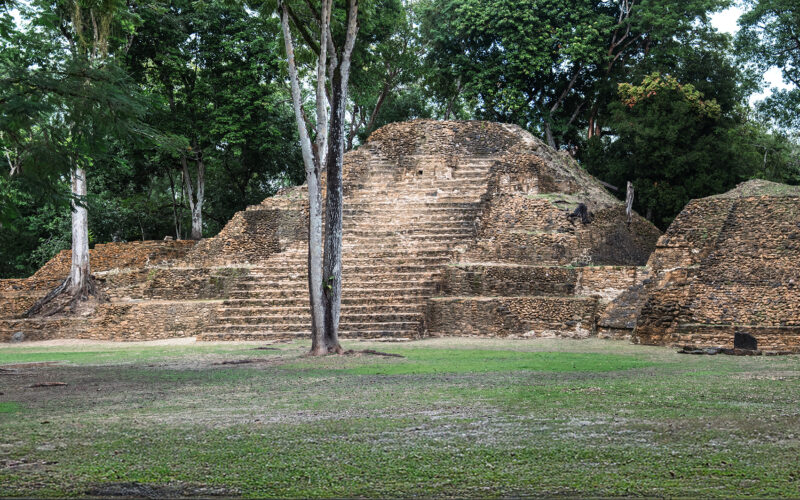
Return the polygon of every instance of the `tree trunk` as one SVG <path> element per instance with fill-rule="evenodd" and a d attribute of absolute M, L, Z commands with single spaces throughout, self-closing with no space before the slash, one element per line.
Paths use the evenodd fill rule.
<path fill-rule="evenodd" d="M 287 56 L 288 68 L 291 84 L 292 101 L 300 140 L 301 150 L 305 168 L 309 200 L 308 275 L 312 336 L 312 347 L 310 353 L 314 355 L 326 354 L 324 334 L 324 308 L 322 284 L 322 208 L 319 164 L 314 155 L 303 112 L 301 93 L 295 61 L 294 48 L 288 18 L 288 9 L 285 3 L 280 2 L 279 7 L 282 28 Z M 325 97 L 317 95 L 317 99 Z"/>
<path fill-rule="evenodd" d="M 345 99 L 342 99 L 342 84 L 340 78 L 335 78 L 332 95 L 331 122 L 326 178 L 327 186 L 325 217 L 325 244 L 323 270 L 325 309 L 325 327 L 324 348 L 329 352 L 343 352 L 338 340 L 338 331 L 341 307 L 342 273 L 341 261 L 342 253 L 343 226 L 342 222 L 343 212 L 343 183 L 344 111 Z"/>
<path fill-rule="evenodd" d="M 170 182 L 173 217 L 175 230 L 176 240 L 181 240 L 181 235 L 178 212 L 177 207 L 175 185 L 173 176 L 171 170 L 168 170 L 168 174 Z"/>
<path fill-rule="evenodd" d="M 460 93 L 461 89 L 461 79 L 459 76 L 457 80 L 457 85 L 455 94 L 448 100 L 447 105 L 444 116 L 444 121 L 450 120 L 450 117 L 454 103 L 455 99 L 457 99 Z"/>
<path fill-rule="evenodd" d="M 192 224 L 191 233 L 191 238 L 195 240 L 202 240 L 202 210 L 204 199 L 205 177 L 205 165 L 202 157 L 202 153 L 198 153 L 199 155 L 196 160 L 197 168 L 197 187 L 195 191 L 192 186 L 192 182 L 188 167 L 188 162 L 185 156 L 181 154 L 181 163 L 184 181 L 185 186 L 190 207 Z"/>
<path fill-rule="evenodd" d="M 348 0 L 347 29 L 344 49 L 338 66 L 335 71 L 332 83 L 331 116 L 328 142 L 327 167 L 326 179 L 327 183 L 325 237 L 325 248 L 323 270 L 325 293 L 325 347 L 328 352 L 342 353 L 343 351 L 338 339 L 338 332 L 341 309 L 342 268 L 343 167 L 345 116 L 351 58 L 357 32 L 357 0 Z"/>
<path fill-rule="evenodd" d="M 552 133 L 551 126 L 549 120 L 546 120 L 544 124 L 545 128 L 545 132 L 547 144 L 553 149 L 557 149 L 557 146 L 555 142 L 554 137 Z"/>
<path fill-rule="evenodd" d="M 632 208 L 634 200 L 634 188 L 632 183 L 628 180 L 626 190 L 626 209 L 627 223 L 630 224 L 632 217 Z"/>
<path fill-rule="evenodd" d="M 311 316 L 312 340 L 311 355 L 327 354 L 325 338 L 325 303 L 323 299 L 323 259 L 322 255 L 323 243 L 322 210 L 322 200 L 320 180 L 320 172 L 319 168 L 315 168 L 307 174 L 307 181 L 309 196 L 308 277 Z"/>
<path fill-rule="evenodd" d="M 74 299 L 87 300 L 89 292 L 90 268 L 88 232 L 88 212 L 84 204 L 87 193 L 86 172 L 81 168 L 75 168 L 71 173 L 71 186 L 73 197 L 80 199 L 80 204 L 73 199 L 72 204 L 72 260 L 69 278 L 70 283 L 68 292 Z"/>

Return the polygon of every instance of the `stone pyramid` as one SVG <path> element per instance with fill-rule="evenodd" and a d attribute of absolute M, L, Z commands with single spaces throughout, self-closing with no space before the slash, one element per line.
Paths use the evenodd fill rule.
<path fill-rule="evenodd" d="M 563 333 L 582 336 L 594 333 L 597 316 L 610 299 L 647 276 L 642 268 L 660 232 L 636 215 L 628 222 L 622 205 L 567 155 L 554 151 L 517 126 L 485 122 L 444 122 L 420 120 L 389 125 L 376 131 L 363 146 L 345 156 L 345 180 L 342 337 L 405 338 L 451 334 L 511 335 Z M 306 273 L 307 209 L 305 188 L 289 188 L 235 215 L 218 236 L 194 244 L 183 242 L 112 244 L 116 258 L 98 262 L 98 249 L 92 250 L 93 268 L 110 300 L 86 316 L 27 319 L 14 317 L 50 288 L 35 280 L 0 281 L 0 295 L 5 299 L 13 295 L 15 306 L 0 309 L 0 339 L 6 340 L 19 331 L 28 339 L 63 337 L 146 339 L 194 335 L 204 340 L 262 340 L 307 337 L 310 329 Z M 569 217 L 580 203 L 589 208 L 591 222 Z M 136 248 L 142 259 L 127 257 Z"/>

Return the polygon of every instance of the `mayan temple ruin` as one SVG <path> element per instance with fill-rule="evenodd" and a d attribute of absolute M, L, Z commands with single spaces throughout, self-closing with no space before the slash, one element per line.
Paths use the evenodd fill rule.
<path fill-rule="evenodd" d="M 519 127 L 493 123 L 416 121 L 389 125 L 373 133 L 368 142 L 345 157 L 345 231 L 342 337 L 416 338 L 426 335 L 592 335 L 603 307 L 618 294 L 648 277 L 644 265 L 660 233 L 636 214 L 629 223 L 623 206 L 565 155 L 556 153 Z M 92 251 L 92 269 L 108 299 L 90 312 L 26 319 L 20 315 L 64 278 L 70 253 L 64 251 L 29 279 L 0 281 L 0 339 L 92 338 L 128 340 L 198 335 L 203 340 L 307 337 L 309 328 L 306 269 L 306 194 L 303 187 L 287 189 L 236 215 L 218 236 L 196 243 L 181 241 L 114 243 L 96 246 Z M 570 216 L 581 203 L 588 208 L 588 220 Z"/>
<path fill-rule="evenodd" d="M 777 349 L 796 349 L 800 332 L 798 250 L 800 226 L 796 189 L 762 182 L 750 182 L 724 195 L 692 201 L 664 235 L 634 212 L 629 219 L 623 204 L 565 154 L 556 152 L 519 127 L 487 122 L 419 121 L 391 124 L 374 132 L 367 143 L 345 156 L 345 217 L 342 337 L 408 339 L 450 335 L 537 337 L 544 336 L 631 338 L 640 343 L 732 346 L 734 330 L 743 329 L 755 336 L 760 345 Z M 50 317 L 22 318 L 27 309 L 61 281 L 69 268 L 69 252 L 63 252 L 28 279 L 0 280 L 0 340 L 67 338 L 134 340 L 195 336 L 202 340 L 257 340 L 307 338 L 310 330 L 306 269 L 307 249 L 307 206 L 304 186 L 286 189 L 236 215 L 216 237 L 199 241 L 154 241 L 99 244 L 92 251 L 92 268 L 108 300 L 87 311 Z"/>

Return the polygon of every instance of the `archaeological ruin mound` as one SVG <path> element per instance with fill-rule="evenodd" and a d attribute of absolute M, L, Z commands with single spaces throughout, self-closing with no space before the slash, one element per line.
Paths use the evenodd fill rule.
<path fill-rule="evenodd" d="M 733 348 L 736 332 L 753 336 L 760 350 L 800 350 L 800 188 L 758 180 L 747 182 L 724 194 L 692 201 L 681 212 L 658 243 L 649 263 L 654 276 L 652 284 L 646 286 L 641 311 L 636 322 L 635 339 L 641 343 Z"/>
<path fill-rule="evenodd" d="M 610 300 L 649 277 L 644 267 L 661 233 L 638 215 L 626 216 L 625 207 L 565 154 L 554 151 L 519 127 L 487 122 L 442 122 L 422 120 L 389 125 L 376 131 L 363 146 L 345 155 L 344 262 L 341 334 L 345 337 L 415 338 L 426 335 L 552 335 L 587 336 L 597 332 L 597 320 Z M 62 254 L 29 279 L 0 281 L 0 339 L 86 338 L 132 340 L 198 335 L 203 340 L 307 338 L 310 328 L 306 272 L 307 205 L 304 187 L 289 188 L 235 215 L 218 236 L 198 242 L 148 242 L 99 244 L 91 253 L 93 271 L 110 301 L 98 304 L 91 314 L 22 318 L 23 313 L 66 275 L 67 254 Z"/>

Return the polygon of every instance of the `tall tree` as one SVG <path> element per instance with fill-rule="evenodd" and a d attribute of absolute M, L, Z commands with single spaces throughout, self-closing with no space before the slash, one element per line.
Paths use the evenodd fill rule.
<path fill-rule="evenodd" d="M 23 8 L 22 13 L 34 26 L 20 38 L 22 45 L 33 44 L 35 51 L 41 52 L 36 62 L 16 60 L 16 70 L 4 72 L 0 90 L 2 98 L 19 106 L 6 111 L 1 121 L 13 124 L 10 128 L 15 154 L 23 136 L 29 142 L 37 142 L 40 149 L 53 149 L 58 160 L 52 167 L 61 166 L 70 177 L 72 224 L 72 260 L 70 272 L 64 283 L 32 308 L 30 314 L 58 312 L 66 306 L 66 302 L 55 298 L 67 296 L 72 307 L 95 292 L 90 272 L 88 214 L 86 206 L 87 188 L 87 170 L 99 164 L 107 145 L 113 138 L 136 131 L 142 109 L 128 80 L 116 64 L 115 55 L 126 50 L 133 32 L 134 19 L 128 15 L 126 5 L 120 1 L 76 0 L 72 1 L 36 2 Z M 24 109 L 34 110 L 33 119 L 24 124 L 18 120 Z"/>
<path fill-rule="evenodd" d="M 725 191 L 751 176 L 759 159 L 753 148 L 741 143 L 742 123 L 740 108 L 723 113 L 723 109 L 715 99 L 706 97 L 691 84 L 683 84 L 672 76 L 653 72 L 636 85 L 619 84 L 618 101 L 612 105 L 607 125 L 611 131 L 606 137 L 594 137 L 580 159 L 592 174 L 622 187 L 628 180 L 634 183 L 636 195 L 634 207 L 664 230 L 689 200 Z"/>
<path fill-rule="evenodd" d="M 345 145 L 345 118 L 351 61 L 358 28 L 358 0 L 348 0 L 344 13 L 334 9 L 333 0 L 322 0 L 319 6 L 310 2 L 302 7 L 284 0 L 279 0 L 278 6 L 285 46 L 292 98 L 306 173 L 309 201 L 309 239 L 308 266 L 310 301 L 312 321 L 312 355 L 344 352 L 338 340 L 338 331 L 341 306 L 343 183 L 343 157 Z M 315 138 L 312 146 L 301 89 L 301 78 L 295 53 L 295 32 L 311 52 L 315 93 Z M 322 194 L 320 173 L 323 166 L 326 170 L 326 183 L 324 238 L 322 228 Z M 342 21 L 333 24 L 332 19 Z"/>
<path fill-rule="evenodd" d="M 235 212 L 270 195 L 282 178 L 294 182 L 299 181 L 295 166 L 301 163 L 292 139 L 297 134 L 281 67 L 279 22 L 276 18 L 249 11 L 243 5 L 219 0 L 181 1 L 146 0 L 137 2 L 135 12 L 143 19 L 125 61 L 132 76 L 148 93 L 157 96 L 161 105 L 152 110 L 148 118 L 152 126 L 171 136 L 173 140 L 157 151 L 136 151 L 136 167 L 171 180 L 169 190 L 176 193 L 173 219 L 180 225 L 178 198 L 186 201 L 191 215 L 191 237 L 196 239 L 213 232 Z"/>
<path fill-rule="evenodd" d="M 380 0 L 361 5 L 361 21 L 359 25 L 359 43 L 354 50 L 350 88 L 350 119 L 347 136 L 347 150 L 352 149 L 355 140 L 364 141 L 372 131 L 389 122 L 429 116 L 426 99 L 421 89 L 422 75 L 425 69 L 421 62 L 423 52 L 416 27 L 415 10 L 400 0 Z"/>

